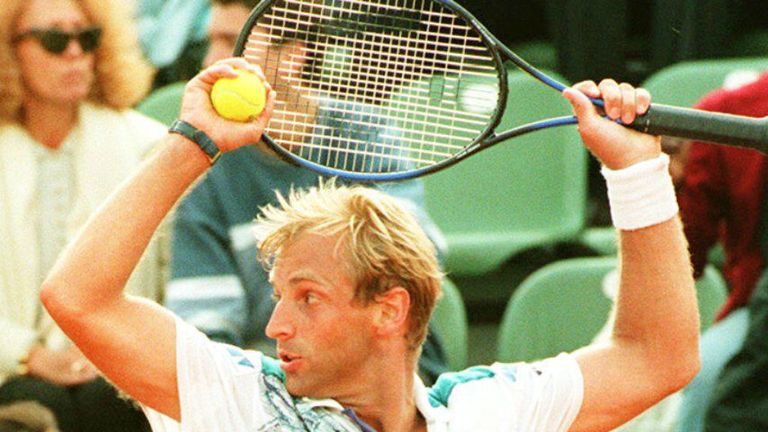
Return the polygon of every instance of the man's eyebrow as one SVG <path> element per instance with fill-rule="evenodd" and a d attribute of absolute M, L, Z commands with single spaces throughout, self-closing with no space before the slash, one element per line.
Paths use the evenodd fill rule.
<path fill-rule="evenodd" d="M 291 275 L 288 280 L 288 284 L 297 284 L 303 282 L 310 282 L 319 284 L 323 284 L 323 279 L 315 277 L 309 274 L 301 272 L 303 273 Z"/>
<path fill-rule="evenodd" d="M 298 270 L 290 275 L 287 281 L 289 286 L 297 285 L 306 282 L 311 283 L 316 291 L 327 292 L 332 283 L 332 282 L 313 272 L 302 270 Z"/>
<path fill-rule="evenodd" d="M 302 269 L 303 270 L 298 270 L 288 275 L 287 282 L 289 284 L 294 284 L 305 281 L 320 283 L 322 282 L 322 278 L 319 278 L 312 275 L 312 273 Z M 268 272 L 268 280 L 274 287 L 275 273 L 275 266 Z"/>

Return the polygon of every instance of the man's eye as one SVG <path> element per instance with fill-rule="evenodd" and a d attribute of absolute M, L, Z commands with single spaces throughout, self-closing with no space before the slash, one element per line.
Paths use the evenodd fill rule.
<path fill-rule="evenodd" d="M 304 299 L 303 299 L 306 304 L 312 304 L 316 302 L 317 298 L 314 294 L 310 293 L 308 293 L 304 295 Z"/>

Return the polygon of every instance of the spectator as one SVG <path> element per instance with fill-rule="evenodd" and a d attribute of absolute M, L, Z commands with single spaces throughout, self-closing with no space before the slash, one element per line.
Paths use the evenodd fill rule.
<path fill-rule="evenodd" d="M 0 406 L 0 432 L 59 432 L 53 413 L 49 410 L 36 402 L 18 402 L 4 406 Z"/>
<path fill-rule="evenodd" d="M 145 53 L 149 60 L 158 70 L 155 76 L 153 87 L 157 88 L 181 80 L 187 80 L 196 74 L 199 69 L 207 48 L 206 27 L 210 12 L 210 2 L 206 0 L 139 0 L 137 14 L 140 39 Z"/>
<path fill-rule="evenodd" d="M 0 329 L 0 405 L 22 400 L 35 400 L 53 411 L 63 432 L 96 431 L 136 431 L 147 427 L 142 413 L 118 397 L 114 390 L 64 335 L 42 308 L 38 295 L 40 285 L 64 247 L 104 199 L 136 168 L 142 155 L 165 130 L 155 122 L 127 109 L 144 95 L 150 86 L 152 69 L 143 61 L 130 11 L 123 1 L 45 0 L 4 0 L 0 13 L 0 135 Z M 160 280 L 154 250 L 149 250 L 145 264 L 135 274 L 132 291 L 156 298 Z"/>
<path fill-rule="evenodd" d="M 710 403 L 712 390 L 724 365 L 741 347 L 749 325 L 749 313 L 745 307 L 765 266 L 765 259 L 760 249 L 759 226 L 766 216 L 761 211 L 768 172 L 765 156 L 752 150 L 735 147 L 720 146 L 695 142 L 689 146 L 678 197 L 696 277 L 701 275 L 707 263 L 710 249 L 719 242 L 723 247 L 725 258 L 723 273 L 730 289 L 730 295 L 717 317 L 717 322 L 703 335 L 701 343 L 702 371 L 685 390 L 678 428 L 681 432 L 695 432 L 703 430 L 704 413 Z M 755 81 L 733 89 L 721 89 L 706 96 L 696 106 L 702 109 L 756 117 L 768 116 L 768 72 Z"/>
<path fill-rule="evenodd" d="M 768 329 L 768 274 L 764 273 L 756 287 L 748 305 L 749 326 L 743 339 L 743 344 L 724 367 L 717 380 L 705 418 L 703 430 L 707 432 L 747 432 L 768 430 L 768 391 L 764 385 L 768 377 L 768 345 L 766 337 Z M 762 237 L 763 246 L 768 246 L 768 238 Z"/>
<path fill-rule="evenodd" d="M 242 346 L 256 346 L 262 350 L 273 352 L 272 343 L 265 338 L 264 331 L 273 307 L 271 296 L 272 289 L 266 272 L 256 259 L 257 251 L 251 231 L 252 221 L 261 206 L 275 202 L 275 190 L 287 193 L 292 187 L 304 187 L 316 184 L 319 176 L 310 171 L 293 166 L 253 146 L 247 146 L 223 157 L 211 171 L 180 204 L 176 213 L 172 252 L 171 277 L 167 291 L 166 304 L 170 309 L 214 339 Z M 257 0 L 228 1 L 214 1 L 209 29 L 210 47 L 205 63 L 210 64 L 233 53 L 236 39 Z M 442 236 L 423 208 L 423 188 L 420 180 L 382 186 L 388 193 L 404 199 L 409 207 L 418 217 L 433 241 L 442 249 Z M 431 335 L 425 347 L 421 364 L 425 377 L 434 377 L 445 369 L 443 354 L 436 336 Z M 278 94 L 288 94 L 290 86 L 277 82 Z M 343 127 L 343 119 L 335 118 L 328 126 Z M 376 140 L 378 132 L 374 131 L 365 137 Z"/>

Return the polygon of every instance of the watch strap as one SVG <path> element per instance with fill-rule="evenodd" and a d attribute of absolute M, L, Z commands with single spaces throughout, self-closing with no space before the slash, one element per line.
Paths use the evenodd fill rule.
<path fill-rule="evenodd" d="M 172 133 L 177 133 L 187 138 L 196 144 L 207 156 L 211 165 L 215 163 L 221 155 L 221 151 L 211 138 L 203 132 L 184 120 L 178 119 L 173 122 L 168 131 Z"/>

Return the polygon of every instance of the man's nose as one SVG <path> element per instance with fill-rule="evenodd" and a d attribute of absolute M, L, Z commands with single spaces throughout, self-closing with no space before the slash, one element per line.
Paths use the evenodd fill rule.
<path fill-rule="evenodd" d="M 294 326 L 291 324 L 289 307 L 282 301 L 278 301 L 273 311 L 265 331 L 267 337 L 277 340 L 285 340 L 293 336 L 294 332 Z"/>

